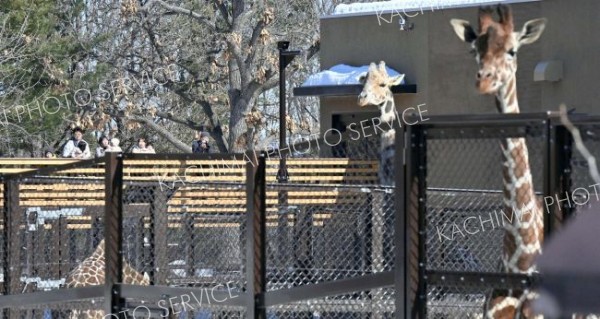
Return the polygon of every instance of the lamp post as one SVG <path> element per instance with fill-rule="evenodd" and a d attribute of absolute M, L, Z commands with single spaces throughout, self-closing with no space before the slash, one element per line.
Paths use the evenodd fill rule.
<path fill-rule="evenodd" d="M 287 131 L 286 124 L 286 102 L 285 69 L 288 64 L 295 58 L 295 56 L 300 54 L 300 51 L 288 51 L 289 45 L 289 41 L 279 41 L 277 45 L 279 52 L 279 102 L 280 110 L 279 115 L 280 119 L 279 128 L 280 129 L 279 144 L 280 163 L 277 178 L 279 183 L 287 183 L 289 177 L 286 165 L 286 154 L 281 154 L 281 150 L 286 144 L 286 135 Z M 278 193 L 278 214 L 277 237 L 280 242 L 286 242 L 286 230 L 288 223 L 287 217 L 289 212 L 287 191 L 281 188 Z M 277 255 L 279 260 L 289 260 L 289 252 L 285 250 L 278 250 Z M 286 267 L 291 266 L 286 263 Z"/>
<path fill-rule="evenodd" d="M 288 51 L 289 45 L 289 41 L 279 41 L 277 45 L 279 52 L 279 88 L 280 124 L 279 149 L 281 150 L 286 143 L 286 100 L 285 71 L 286 66 L 298 55 L 302 52 L 298 51 Z M 284 154 L 280 159 L 280 164 L 277 177 L 279 182 L 283 183 L 288 181 L 288 174 L 286 164 L 286 157 Z"/>

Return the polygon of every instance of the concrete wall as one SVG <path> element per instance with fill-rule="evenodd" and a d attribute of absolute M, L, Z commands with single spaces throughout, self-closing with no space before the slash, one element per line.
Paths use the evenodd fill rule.
<path fill-rule="evenodd" d="M 542 42 L 542 58 L 546 60 L 562 60 L 564 67 L 564 77 L 562 81 L 554 83 L 545 82 L 542 86 L 542 103 L 543 109 L 557 109 L 560 103 L 567 103 L 569 108 L 576 108 L 578 112 L 594 114 L 600 114 L 600 38 L 598 34 L 600 18 L 600 0 L 545 0 L 542 4 L 542 15 L 550 20 L 545 33 L 547 33 Z"/>
<path fill-rule="evenodd" d="M 321 20 L 321 60 L 322 70 L 339 63 L 362 65 L 383 60 L 391 67 L 405 74 L 407 83 L 417 84 L 418 93 L 396 95 L 396 103 L 399 110 L 424 104 L 428 114 L 496 113 L 493 97 L 479 95 L 475 89 L 476 61 L 469 53 L 469 46 L 457 39 L 448 21 L 453 18 L 460 18 L 477 23 L 477 7 L 419 11 L 407 14 L 415 16 L 408 21 L 415 24 L 415 29 L 409 32 L 399 31 L 398 16 L 392 18 L 389 14 L 338 18 L 326 17 Z M 520 30 L 525 21 L 546 16 L 549 20 L 545 33 L 536 43 L 522 47 L 518 57 L 518 94 L 522 112 L 532 112 L 558 109 L 559 102 L 566 102 L 581 112 L 600 113 L 600 107 L 595 107 L 600 74 L 600 38 L 593 31 L 598 29 L 600 18 L 600 0 L 546 0 L 539 2 L 512 3 L 516 29 Z M 356 97 L 330 97 L 321 99 L 321 128 L 323 132 L 331 127 L 331 114 L 377 111 L 375 107 L 360 109 L 356 104 Z M 540 61 L 562 59 L 565 67 L 564 79 L 558 83 L 532 81 L 534 68 Z"/>

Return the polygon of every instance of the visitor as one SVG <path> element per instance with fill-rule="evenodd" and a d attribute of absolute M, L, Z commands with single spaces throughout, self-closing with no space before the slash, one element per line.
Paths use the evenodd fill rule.
<path fill-rule="evenodd" d="M 146 138 L 139 138 L 138 141 L 137 145 L 133 147 L 132 153 L 144 153 L 148 154 L 149 153 L 154 154 L 155 152 L 154 148 L 148 143 L 147 142 Z"/>
<path fill-rule="evenodd" d="M 97 158 L 102 157 L 104 156 L 106 151 L 109 151 L 110 146 L 110 142 L 107 136 L 102 136 L 98 141 L 99 146 L 97 147 L 96 152 L 96 156 Z"/>
<path fill-rule="evenodd" d="M 119 147 L 120 141 L 118 138 L 112 138 L 110 141 L 110 145 L 106 152 L 123 152 L 120 146 Z"/>
<path fill-rule="evenodd" d="M 62 157 L 69 158 L 83 159 L 87 159 L 91 158 L 91 154 L 90 150 L 89 145 L 83 138 L 83 130 L 79 127 L 75 127 L 72 132 L 72 137 L 65 145 L 62 153 Z"/>
<path fill-rule="evenodd" d="M 209 153 L 210 151 L 209 138 L 210 136 L 208 132 L 201 131 L 197 133 L 196 138 L 193 142 L 192 145 L 192 153 Z"/>

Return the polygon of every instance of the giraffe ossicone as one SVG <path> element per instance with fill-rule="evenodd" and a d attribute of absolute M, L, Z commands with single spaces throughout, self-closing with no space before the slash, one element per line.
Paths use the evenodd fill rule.
<path fill-rule="evenodd" d="M 478 32 L 474 29 L 468 21 L 460 19 L 452 19 L 450 23 L 458 38 L 469 44 L 479 68 L 476 77 L 476 87 L 481 94 L 495 95 L 498 111 L 502 113 L 519 113 L 516 79 L 517 63 L 517 54 L 521 46 L 535 42 L 539 39 L 546 25 L 546 18 L 535 19 L 526 22 L 520 31 L 515 31 L 512 12 L 508 5 L 498 5 L 495 10 L 491 7 L 480 7 L 478 17 Z M 540 199 L 536 197 L 531 174 L 527 146 L 524 138 L 504 138 L 501 143 L 501 148 L 504 159 L 503 167 L 503 184 L 504 210 L 519 217 L 511 219 L 511 223 L 506 225 L 503 247 L 503 261 L 504 271 L 511 273 L 531 274 L 536 271 L 534 260 L 537 255 L 541 254 L 541 247 L 543 240 L 543 211 Z M 536 296 L 534 292 L 524 291 L 511 291 L 506 294 L 498 294 L 488 299 L 485 310 L 486 318 L 503 319 L 521 317 L 526 318 L 540 318 L 532 313 L 531 302 Z"/>

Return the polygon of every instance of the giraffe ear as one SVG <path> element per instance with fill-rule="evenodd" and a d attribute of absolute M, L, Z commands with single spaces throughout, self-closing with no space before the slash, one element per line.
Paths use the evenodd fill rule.
<path fill-rule="evenodd" d="M 526 44 L 530 44 L 538 40 L 541 35 L 544 31 L 547 19 L 543 18 L 531 20 L 525 23 L 521 32 L 517 37 L 520 45 Z"/>
<path fill-rule="evenodd" d="M 404 79 L 405 75 L 406 74 L 400 74 L 400 75 L 390 78 L 388 83 L 390 87 L 391 86 L 395 86 L 401 84 Z"/>
<path fill-rule="evenodd" d="M 474 41 L 477 37 L 477 35 L 472 27 L 468 21 L 460 19 L 452 19 L 450 22 L 452 26 L 454 31 L 461 40 L 465 42 L 470 43 Z"/>

